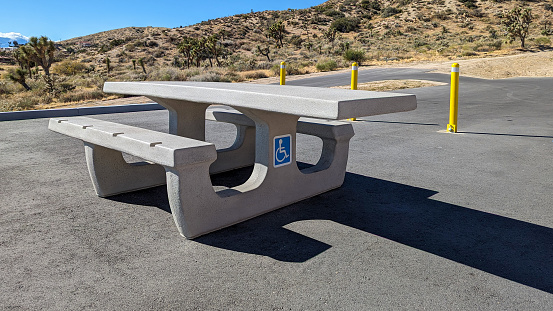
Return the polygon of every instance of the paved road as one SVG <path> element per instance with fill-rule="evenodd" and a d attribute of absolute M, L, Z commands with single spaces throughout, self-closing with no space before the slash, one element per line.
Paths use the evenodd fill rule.
<path fill-rule="evenodd" d="M 448 85 L 401 91 L 417 94 L 419 105 L 416 111 L 360 119 L 354 126 L 356 134 L 351 145 L 347 176 L 343 187 L 192 241 L 182 239 L 174 226 L 163 187 L 102 199 L 94 195 L 85 164 L 81 142 L 46 130 L 47 119 L 0 122 L 0 309 L 13 310 L 39 309 L 272 310 L 383 310 L 414 309 L 449 310 L 552 310 L 553 304 L 553 107 L 551 100 L 552 79 L 513 79 L 493 81 L 461 78 L 459 134 L 445 134 L 448 112 Z M 167 131 L 167 112 L 156 111 L 96 116 L 102 119 Z M 415 70 L 363 70 L 360 80 L 394 77 L 447 81 L 447 76 Z M 313 164 L 320 154 L 321 142 L 302 135 L 298 139 L 298 159 Z M 232 127 L 208 122 L 207 138 L 220 146 L 229 145 L 232 134 L 218 135 Z M 289 84 L 318 85 L 347 84 L 332 76 L 294 81 Z"/>

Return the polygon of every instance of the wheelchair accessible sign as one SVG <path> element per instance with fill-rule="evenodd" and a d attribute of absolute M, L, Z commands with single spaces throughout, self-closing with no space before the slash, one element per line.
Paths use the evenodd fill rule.
<path fill-rule="evenodd" d="M 273 145 L 274 165 L 275 168 L 287 165 L 291 163 L 292 155 L 292 139 L 290 134 L 286 135 L 278 136 L 274 137 Z"/>

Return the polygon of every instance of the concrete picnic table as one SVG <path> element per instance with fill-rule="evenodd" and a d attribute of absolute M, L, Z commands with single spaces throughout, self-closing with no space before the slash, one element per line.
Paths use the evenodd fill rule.
<path fill-rule="evenodd" d="M 341 186 L 344 180 L 348 156 L 349 141 L 354 134 L 351 124 L 337 120 L 413 110 L 417 105 L 415 95 L 309 87 L 201 82 L 106 82 L 103 91 L 110 93 L 146 96 L 169 110 L 169 134 L 83 117 L 50 119 L 49 129 L 84 140 L 89 171 L 97 194 L 103 197 L 155 186 L 166 183 L 172 214 L 180 233 L 187 238 L 193 238 L 231 225 Z M 296 132 L 317 136 L 323 140 L 323 148 L 320 160 L 314 166 L 300 170 L 296 163 Z M 212 120 L 232 123 L 237 126 L 237 138 L 230 148 L 216 150 L 214 145 L 205 142 L 205 118 Z M 211 183 L 210 174 L 231 170 L 253 164 L 253 172 L 246 182 L 239 186 L 215 191 Z M 122 158 L 122 152 L 141 157 L 149 162 L 139 165 L 129 164 Z M 206 109 L 212 105 L 226 105 L 236 110 Z"/>

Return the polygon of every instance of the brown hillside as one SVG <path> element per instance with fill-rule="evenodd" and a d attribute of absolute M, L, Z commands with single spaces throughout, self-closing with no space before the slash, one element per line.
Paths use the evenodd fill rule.
<path fill-rule="evenodd" d="M 369 63 L 381 60 L 437 59 L 441 58 L 466 57 L 493 54 L 514 53 L 513 49 L 519 47 L 519 43 L 506 44 L 506 35 L 500 24 L 501 13 L 518 5 L 531 6 L 534 17 L 527 46 L 531 48 L 543 48 L 550 45 L 550 39 L 541 33 L 544 29 L 544 23 L 552 21 L 551 0 L 528 2 L 477 1 L 476 8 L 469 8 L 459 0 L 406 0 L 380 1 L 380 11 L 370 9 L 375 1 L 331 0 L 317 6 L 298 10 L 256 12 L 220 18 L 181 28 L 132 27 L 108 31 L 62 42 L 63 47 L 75 52 L 73 57 L 88 62 L 100 64 L 106 56 L 119 65 L 129 66 L 131 59 L 144 58 L 149 66 L 171 66 L 183 61 L 183 56 L 177 52 L 177 46 L 185 36 L 198 37 L 219 33 L 222 29 L 226 32 L 221 41 L 227 49 L 226 65 L 232 64 L 243 69 L 268 68 L 267 58 L 257 52 L 256 45 L 269 46 L 271 60 L 278 61 L 284 60 L 314 63 L 324 57 L 340 56 L 347 46 L 366 51 Z M 334 43 L 329 42 L 324 35 L 333 22 L 341 18 L 359 21 L 354 31 L 339 33 Z M 285 47 L 277 49 L 265 35 L 266 28 L 278 21 L 283 21 L 288 32 L 285 37 Z"/>

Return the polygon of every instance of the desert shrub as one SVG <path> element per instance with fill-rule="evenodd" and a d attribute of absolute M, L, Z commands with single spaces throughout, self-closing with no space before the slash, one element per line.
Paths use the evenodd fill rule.
<path fill-rule="evenodd" d="M 201 74 L 201 70 L 198 68 L 189 68 L 191 69 L 186 69 L 181 71 L 184 76 L 188 79 L 194 76 L 200 75 Z"/>
<path fill-rule="evenodd" d="M 207 72 L 209 73 L 205 73 L 191 77 L 189 81 L 204 82 L 231 82 L 231 80 L 227 77 L 218 72 Z"/>
<path fill-rule="evenodd" d="M 354 18 L 342 17 L 344 18 L 339 18 L 332 22 L 331 27 L 335 28 L 338 31 L 344 33 L 353 31 L 357 29 L 359 25 L 360 22 L 358 18 Z"/>
<path fill-rule="evenodd" d="M 253 70 L 257 68 L 257 61 L 255 58 L 251 58 L 241 57 L 240 55 L 236 54 L 227 59 L 225 62 L 232 70 L 240 71 L 244 71 Z"/>
<path fill-rule="evenodd" d="M 551 40 L 547 37 L 539 37 L 535 39 L 535 43 L 540 46 L 547 46 L 551 44 Z"/>
<path fill-rule="evenodd" d="M 321 60 L 323 61 L 319 61 L 316 65 L 316 69 L 320 71 L 331 71 L 335 70 L 338 66 L 336 62 L 337 61 L 331 60 Z"/>
<path fill-rule="evenodd" d="M 289 42 L 297 48 L 300 49 L 304 40 L 298 35 L 294 35 L 290 38 Z"/>
<path fill-rule="evenodd" d="M 433 16 L 433 18 L 439 19 L 440 20 L 448 20 L 449 18 L 448 14 L 444 11 L 438 11 L 440 12 L 436 12 Z"/>
<path fill-rule="evenodd" d="M 14 84 L 13 83 L 0 81 L 0 95 L 8 95 L 16 92 L 17 90 Z"/>
<path fill-rule="evenodd" d="M 117 46 L 121 45 L 125 43 L 125 40 L 121 39 L 114 39 L 109 42 L 110 48 L 113 48 Z"/>
<path fill-rule="evenodd" d="M 544 10 L 553 12 L 553 5 L 552 5 L 548 3 L 547 3 L 545 4 L 544 5 Z"/>
<path fill-rule="evenodd" d="M 432 18 L 427 15 L 421 12 L 420 12 L 416 14 L 416 18 L 420 20 L 421 21 L 425 22 L 429 22 L 431 19 Z"/>
<path fill-rule="evenodd" d="M 475 9 L 479 6 L 476 5 L 477 0 L 457 0 L 460 2 L 466 7 L 470 9 Z"/>
<path fill-rule="evenodd" d="M 330 20 L 319 15 L 315 15 L 310 21 L 309 23 L 312 24 L 323 25 L 327 24 Z"/>
<path fill-rule="evenodd" d="M 36 105 L 40 104 L 40 97 L 36 96 L 29 96 L 13 96 L 9 98 L 3 99 L 0 98 L 0 111 L 14 111 L 29 110 L 34 109 Z"/>
<path fill-rule="evenodd" d="M 156 81 L 186 81 L 188 78 L 185 72 L 175 68 L 169 67 L 164 67 L 162 68 L 157 68 L 153 70 L 149 73 L 149 80 Z"/>
<path fill-rule="evenodd" d="M 383 10 L 382 11 L 381 15 L 384 19 L 385 18 L 402 13 L 402 10 L 395 7 L 387 7 Z"/>
<path fill-rule="evenodd" d="M 289 75 L 296 75 L 306 73 L 303 71 L 301 71 L 297 63 L 287 62 L 286 67 L 286 74 Z M 275 76 L 279 76 L 280 74 L 280 63 L 277 63 L 272 66 L 270 70 Z"/>
<path fill-rule="evenodd" d="M 345 14 L 339 11 L 330 9 L 324 12 L 325 15 L 331 17 L 336 18 L 340 18 L 345 17 Z"/>
<path fill-rule="evenodd" d="M 255 79 L 266 78 L 269 76 L 263 71 L 250 71 L 252 72 L 248 72 L 244 73 L 244 78 L 249 79 Z"/>
<path fill-rule="evenodd" d="M 471 51 L 465 51 L 463 52 L 462 52 L 460 56 L 476 56 L 479 55 L 475 52 Z"/>
<path fill-rule="evenodd" d="M 365 51 L 361 50 L 346 50 L 343 55 L 344 59 L 348 61 L 352 61 L 356 62 L 360 65 L 366 58 Z"/>
<path fill-rule="evenodd" d="M 54 64 L 52 68 L 52 72 L 61 75 L 66 75 L 68 76 L 86 72 L 88 66 L 81 62 L 70 60 L 65 60 L 61 62 L 59 62 Z"/>
<path fill-rule="evenodd" d="M 98 100 L 103 98 L 105 94 L 102 91 L 98 90 L 86 90 L 81 89 L 70 92 L 64 93 L 59 96 L 59 101 L 64 103 L 71 102 L 77 102 L 91 100 Z"/>
<path fill-rule="evenodd" d="M 360 2 L 360 6 L 364 9 L 369 10 L 369 11 L 378 13 L 381 9 L 381 5 L 379 1 L 377 0 L 363 0 Z"/>
<path fill-rule="evenodd" d="M 125 50 L 129 51 L 130 52 L 134 51 L 136 46 L 135 45 L 134 43 L 129 43 L 125 45 Z"/>
<path fill-rule="evenodd" d="M 490 50 L 500 50 L 502 46 L 502 40 L 497 40 L 493 42 L 491 42 L 487 44 Z"/>

